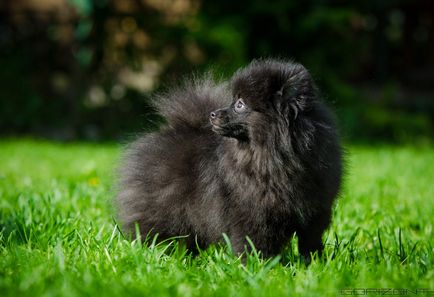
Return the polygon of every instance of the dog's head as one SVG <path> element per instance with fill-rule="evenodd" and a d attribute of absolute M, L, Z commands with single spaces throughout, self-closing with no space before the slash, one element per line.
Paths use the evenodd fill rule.
<path fill-rule="evenodd" d="M 232 94 L 233 98 L 230 106 L 210 112 L 210 120 L 213 131 L 223 136 L 235 138 L 241 141 L 248 141 L 252 139 L 263 139 L 272 125 L 275 125 L 276 121 L 285 122 L 289 127 L 308 107 L 309 103 L 315 96 L 315 89 L 309 73 L 302 65 L 294 63 L 274 60 L 257 60 L 236 72 L 231 80 Z"/>

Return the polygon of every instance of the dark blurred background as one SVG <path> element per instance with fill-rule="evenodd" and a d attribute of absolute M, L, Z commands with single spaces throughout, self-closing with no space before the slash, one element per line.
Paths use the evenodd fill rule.
<path fill-rule="evenodd" d="M 64 140 L 103 140 L 118 139 L 133 132 L 155 128 L 160 120 L 149 104 L 153 93 L 180 80 L 187 74 L 213 69 L 224 78 L 254 58 L 265 57 L 291 58 L 308 66 L 326 98 L 338 113 L 344 136 L 349 141 L 410 142 L 432 140 L 434 131 L 434 1 L 412 0 L 404 1 L 390 0 L 338 1 L 313 0 L 303 1 L 237 1 L 231 0 L 209 1 L 187 0 L 1 0 L 0 5 L 0 133 L 3 137 L 26 135 Z"/>

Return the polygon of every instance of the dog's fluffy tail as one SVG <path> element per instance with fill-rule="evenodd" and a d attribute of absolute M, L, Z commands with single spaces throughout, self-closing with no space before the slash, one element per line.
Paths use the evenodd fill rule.
<path fill-rule="evenodd" d="M 202 78 L 194 78 L 187 81 L 182 85 L 157 96 L 154 101 L 154 105 L 159 112 L 166 120 L 169 126 L 187 126 L 193 128 L 199 128 L 203 127 L 209 123 L 209 115 L 211 111 L 221 108 L 228 104 L 231 100 L 230 94 L 226 83 L 218 83 L 213 80 L 211 73 Z"/>

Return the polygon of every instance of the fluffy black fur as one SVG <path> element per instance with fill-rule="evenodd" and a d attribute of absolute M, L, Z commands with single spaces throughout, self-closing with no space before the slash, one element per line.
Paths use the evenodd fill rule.
<path fill-rule="evenodd" d="M 204 247 L 222 240 L 222 233 L 227 233 L 235 252 L 242 253 L 247 245 L 246 236 L 250 238 L 256 247 L 266 256 L 277 254 L 296 232 L 299 239 L 299 249 L 302 255 L 308 256 L 310 252 L 323 250 L 322 234 L 330 224 L 332 204 L 338 193 L 341 181 L 341 150 L 337 131 L 332 114 L 320 99 L 308 71 L 300 64 L 274 60 L 259 60 L 236 72 L 229 83 L 217 85 L 210 79 L 196 80 L 161 97 L 157 107 L 168 122 L 160 131 L 143 136 L 130 145 L 121 168 L 120 189 L 117 200 L 124 229 L 133 233 L 136 222 L 143 236 L 158 233 L 159 239 L 187 235 L 187 247 L 194 250 L 196 246 Z"/>

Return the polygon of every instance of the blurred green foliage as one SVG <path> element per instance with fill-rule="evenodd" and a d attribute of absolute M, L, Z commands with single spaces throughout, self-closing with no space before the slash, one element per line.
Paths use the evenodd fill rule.
<path fill-rule="evenodd" d="M 161 121 L 151 107 L 152 94 L 182 80 L 186 76 L 213 68 L 218 76 L 228 77 L 238 68 L 256 57 L 275 57 L 294 59 L 309 68 L 325 97 L 337 111 L 345 137 L 354 141 L 413 141 L 418 138 L 432 140 L 434 129 L 434 2 L 420 0 L 366 1 L 355 2 L 318 0 L 298 1 L 269 1 L 129 0 L 76 0 L 34 1 L 5 1 L 0 6 L 0 122 L 0 133 L 4 135 L 31 134 L 61 139 L 111 139 L 133 132 L 155 128 Z"/>

